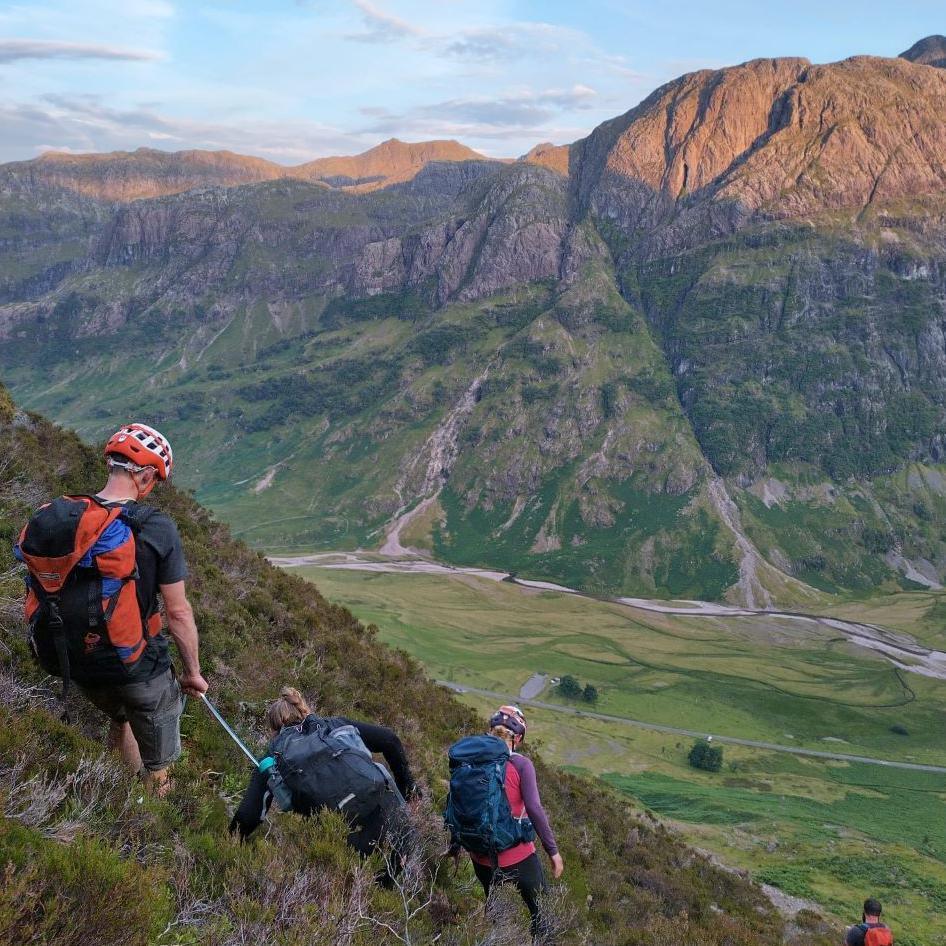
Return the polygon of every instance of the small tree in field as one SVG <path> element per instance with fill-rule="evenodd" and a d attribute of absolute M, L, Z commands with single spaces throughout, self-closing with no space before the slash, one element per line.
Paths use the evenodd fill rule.
<path fill-rule="evenodd" d="M 721 746 L 714 746 L 706 740 L 697 740 L 691 749 L 688 756 L 689 764 L 695 768 L 712 772 L 719 772 L 723 764 L 723 751 Z"/>
<path fill-rule="evenodd" d="M 582 689 L 578 680 L 573 675 L 564 675 L 561 679 L 559 685 L 559 690 L 562 696 L 569 698 L 579 698 L 582 694 Z"/>
<path fill-rule="evenodd" d="M 584 688 L 582 692 L 582 699 L 587 703 L 593 704 L 597 702 L 598 698 L 598 691 L 593 685 L 589 683 Z"/>

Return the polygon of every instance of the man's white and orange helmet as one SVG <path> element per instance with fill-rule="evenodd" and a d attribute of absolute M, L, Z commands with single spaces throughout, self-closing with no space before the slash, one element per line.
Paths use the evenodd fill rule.
<path fill-rule="evenodd" d="M 155 428 L 139 423 L 132 423 L 124 426 L 114 433 L 107 441 L 104 452 L 113 465 L 129 469 L 127 465 L 113 459 L 117 456 L 127 459 L 136 468 L 153 467 L 162 481 L 167 480 L 171 475 L 173 464 L 173 454 L 169 441 Z"/>

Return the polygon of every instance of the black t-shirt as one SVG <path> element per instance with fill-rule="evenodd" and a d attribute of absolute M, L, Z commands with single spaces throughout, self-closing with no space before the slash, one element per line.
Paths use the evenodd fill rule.
<path fill-rule="evenodd" d="M 141 522 L 135 537 L 136 551 L 136 563 L 139 575 L 137 582 L 137 594 L 142 614 L 147 617 L 157 612 L 159 586 L 171 584 L 187 579 L 187 569 L 180 537 L 175 523 L 164 513 L 149 506 L 128 501 L 123 503 L 102 503 L 107 507 L 118 505 L 124 506 L 132 517 Z M 170 665 L 167 636 L 162 633 L 153 639 L 135 669 L 134 680 L 144 681 L 165 672 Z"/>

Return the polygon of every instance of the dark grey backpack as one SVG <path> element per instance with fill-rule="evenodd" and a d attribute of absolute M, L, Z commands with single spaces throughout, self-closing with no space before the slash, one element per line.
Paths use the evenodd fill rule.
<path fill-rule="evenodd" d="M 362 821 L 375 812 L 390 793 L 400 796 L 387 770 L 373 759 L 356 728 L 349 724 L 333 725 L 333 721 L 311 715 L 298 724 L 284 727 L 273 741 L 270 748 L 280 775 L 292 795 L 294 811 L 306 816 L 322 808 L 337 810 L 352 824 Z"/>

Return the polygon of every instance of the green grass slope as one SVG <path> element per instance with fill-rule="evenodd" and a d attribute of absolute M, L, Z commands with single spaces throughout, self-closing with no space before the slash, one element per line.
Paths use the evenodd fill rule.
<path fill-rule="evenodd" d="M 923 587 L 917 571 L 937 582 L 946 554 L 942 531 L 936 527 L 946 509 L 941 465 L 943 420 L 946 415 L 940 321 L 943 282 L 941 213 L 937 201 L 894 207 L 856 222 L 827 214 L 799 223 L 758 224 L 742 233 L 707 242 L 685 252 L 636 260 L 619 235 L 611 238 L 626 297 L 638 302 L 654 327 L 674 373 L 677 393 L 708 463 L 732 484 L 747 533 L 769 561 L 824 592 L 861 594 Z"/>
<path fill-rule="evenodd" d="M 181 480 L 252 545 L 267 550 L 356 548 L 379 545 L 396 510 L 422 496 L 431 459 L 430 441 L 474 384 L 477 401 L 458 423 L 446 462 L 450 480 L 427 532 L 412 538 L 418 546 L 454 562 L 489 564 L 561 580 L 592 590 L 721 597 L 738 576 L 733 542 L 704 496 L 706 464 L 673 391 L 673 384 L 647 322 L 620 297 L 603 246 L 589 227 L 585 237 L 599 254 L 567 291 L 539 281 L 477 302 L 454 302 L 437 309 L 423 292 L 386 293 L 363 300 L 312 296 L 281 303 L 252 302 L 235 305 L 225 316 L 172 310 L 157 301 L 122 331 L 122 359 L 92 332 L 96 308 L 76 286 L 57 305 L 39 345 L 23 338 L 7 344 L 2 371 L 28 408 L 50 413 L 88 438 L 99 438 L 129 413 L 149 416 L 172 440 L 181 462 Z M 96 297 L 121 298 L 154 272 L 112 268 L 94 276 Z M 153 391 L 167 392 L 156 406 Z"/>
<path fill-rule="evenodd" d="M 298 684 L 324 710 L 376 719 L 397 728 L 433 800 L 420 816 L 430 840 L 430 859 L 419 866 L 418 883 L 403 896 L 373 889 L 368 870 L 353 861 L 332 821 L 277 817 L 266 835 L 243 847 L 226 835 L 227 816 L 247 773 L 236 751 L 207 715 L 191 705 L 183 718 L 185 755 L 175 770 L 176 788 L 163 802 L 147 798 L 100 749 L 101 720 L 80 705 L 78 727 L 60 722 L 52 684 L 30 662 L 17 607 L 22 584 L 9 549 L 21 522 L 31 509 L 53 494 L 91 489 L 101 477 L 101 461 L 77 437 L 17 408 L 0 390 L 0 803 L 4 816 L 0 824 L 0 941 L 5 943 L 120 944 L 330 944 L 521 942 L 521 933 L 489 932 L 476 908 L 469 875 L 428 877 L 438 847 L 436 811 L 444 799 L 444 747 L 460 733 L 476 729 L 476 718 L 428 680 L 410 656 L 381 646 L 375 629 L 359 623 L 349 611 L 326 601 L 313 586 L 270 567 L 183 492 L 168 488 L 157 499 L 180 525 L 191 570 L 189 586 L 202 636 L 204 664 L 222 710 L 261 746 L 261 707 L 283 680 Z M 781 941 L 782 926 L 764 899 L 742 879 L 713 867 L 650 819 L 640 818 L 608 792 L 540 764 L 540 782 L 568 864 L 568 889 L 562 901 L 563 942 L 637 943 L 658 946 L 694 941 L 721 946 L 772 946 Z"/>

